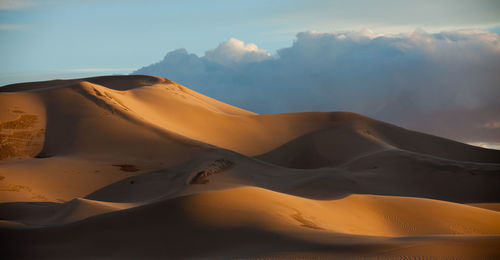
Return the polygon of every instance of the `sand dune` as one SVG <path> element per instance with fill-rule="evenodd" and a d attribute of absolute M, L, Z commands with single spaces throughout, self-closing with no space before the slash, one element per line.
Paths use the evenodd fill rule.
<path fill-rule="evenodd" d="M 78 221 L 92 216 L 133 207 L 140 204 L 122 203 L 115 203 L 96 201 L 80 198 L 76 198 L 66 203 L 42 202 L 13 202 L 0 204 L 0 211 L 6 213 L 3 216 L 4 220 L 12 222 L 16 222 L 22 225 L 33 226 L 49 226 Z"/>
<path fill-rule="evenodd" d="M 104 77 L 16 84 L 0 87 L 0 202 L 0 230 L 5 254 L 11 258 L 117 258 L 178 258 L 341 257 L 441 257 L 471 259 L 500 257 L 497 247 L 500 243 L 500 151 L 484 149 L 398 127 L 349 112 L 319 112 L 260 115 L 217 101 L 163 78 L 146 76 L 112 76 Z"/>
<path fill-rule="evenodd" d="M 235 256 L 273 255 L 278 252 L 329 252 L 333 255 L 356 255 L 360 254 L 386 256 L 398 253 L 405 255 L 427 255 L 435 242 L 457 248 L 453 253 L 450 249 L 441 249 L 436 251 L 454 256 L 468 256 L 462 252 L 478 250 L 472 256 L 494 256 L 495 252 L 491 247 L 493 241 L 498 241 L 500 229 L 498 220 L 500 213 L 459 204 L 414 198 L 372 196 L 368 195 L 353 195 L 343 199 L 331 201 L 314 201 L 252 187 L 243 187 L 216 192 L 208 192 L 161 201 L 130 209 L 101 215 L 70 224 L 41 229 L 4 230 L 5 234 L 26 246 L 23 252 L 17 251 L 18 246 L 12 245 L 13 254 L 23 254 L 27 257 L 42 255 L 52 258 L 81 256 L 90 258 L 94 253 L 108 259 L 119 255 L 129 257 L 195 257 L 208 256 L 216 258 Z M 50 250 L 64 241 L 69 244 L 56 251 Z M 75 233 L 79 236 L 67 237 L 67 233 Z M 407 238 L 407 240 L 396 240 L 394 236 Z M 418 214 L 424 210 L 429 214 Z"/>
<path fill-rule="evenodd" d="M 312 170 L 290 169 L 272 165 L 227 151 L 219 151 L 215 150 L 178 166 L 154 171 L 137 176 L 129 177 L 91 193 L 85 198 L 103 201 L 131 203 L 153 201 L 190 194 L 244 186 L 253 186 L 312 199 L 333 199 L 340 198 L 353 194 L 370 194 L 396 196 L 409 196 L 442 200 L 464 203 L 491 203 L 500 200 L 498 189 L 500 182 L 498 175 L 500 169 L 499 165 L 470 163 L 466 163 L 435 158 L 402 151 L 387 151 L 367 156 L 337 168 L 325 168 Z M 215 174 L 206 177 L 204 185 L 191 185 L 192 181 L 198 173 L 210 168 L 210 164 L 219 158 L 233 162 L 231 167 Z"/>

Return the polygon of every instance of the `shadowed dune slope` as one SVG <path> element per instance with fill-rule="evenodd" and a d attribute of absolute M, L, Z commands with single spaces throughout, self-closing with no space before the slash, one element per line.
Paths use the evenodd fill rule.
<path fill-rule="evenodd" d="M 320 258 L 351 259 L 359 257 L 406 259 L 499 259 L 500 229 L 500 151 L 479 148 L 438 137 L 416 132 L 350 112 L 316 112 L 261 115 L 219 102 L 166 79 L 148 76 L 109 76 L 101 77 L 16 84 L 0 87 L 0 228 L 2 255 L 10 259 L 161 259 L 203 258 L 222 259 L 247 258 Z"/>
<path fill-rule="evenodd" d="M 130 177 L 97 190 L 85 197 L 88 199 L 124 203 L 143 203 L 203 192 L 246 186 L 253 186 L 312 199 L 337 199 L 353 194 L 369 194 L 419 197 L 465 203 L 492 203 L 500 201 L 500 193 L 498 189 L 500 182 L 500 165 L 457 162 L 403 151 L 389 150 L 369 155 L 337 168 L 326 168 L 311 170 L 289 169 L 268 164 L 227 151 L 218 151 L 214 150 L 177 166 Z M 232 163 L 231 167 L 205 177 L 202 185 L 192 183 L 198 174 L 210 169 L 213 162 L 221 159 L 227 160 Z"/>
<path fill-rule="evenodd" d="M 301 136 L 269 152 L 256 156 L 262 160 L 286 167 L 307 169 L 337 166 L 368 154 L 385 150 L 402 150 L 454 160 L 487 163 L 500 163 L 500 151 L 480 148 L 438 137 L 412 131 L 389 124 L 345 112 L 332 113 L 331 116 L 336 124 Z M 348 115 L 348 119 L 343 119 Z"/>
<path fill-rule="evenodd" d="M 106 123 L 110 121 L 126 121 L 159 134 L 164 133 L 181 135 L 187 138 L 230 150 L 250 156 L 260 155 L 258 158 L 287 167 L 312 168 L 335 166 L 364 154 L 383 149 L 401 149 L 456 160 L 463 160 L 479 162 L 500 162 L 500 152 L 474 147 L 448 140 L 407 130 L 352 113 L 345 112 L 323 113 L 302 113 L 267 115 L 258 115 L 222 103 L 197 93 L 166 79 L 148 76 L 111 76 L 73 80 L 62 80 L 11 85 L 0 88 L 1 96 L 10 100 L 13 96 L 30 94 L 37 99 L 41 99 L 47 111 L 47 138 L 43 153 L 52 154 L 65 154 L 72 152 L 97 151 L 97 147 L 78 147 L 68 141 L 83 139 L 81 143 L 89 145 L 106 140 L 113 141 L 119 129 L 132 128 L 121 123 Z M 108 146 L 121 151 L 128 151 L 119 145 L 138 145 L 129 140 L 129 144 L 121 139 Z M 100 137 L 94 136 L 92 132 L 99 133 Z M 134 134 L 142 131 L 133 130 Z M 318 157 L 313 160 L 307 157 Z M 317 150 L 322 151 L 319 156 Z"/>
<path fill-rule="evenodd" d="M 89 258 L 96 254 L 104 258 L 169 257 L 206 257 L 221 258 L 272 255 L 279 252 L 329 252 L 331 256 L 354 256 L 362 254 L 384 256 L 398 255 L 411 256 L 435 256 L 440 254 L 465 257 L 475 256 L 484 257 L 499 256 L 490 246 L 499 241 L 500 225 L 498 221 L 500 213 L 470 206 L 417 198 L 385 197 L 362 195 L 350 196 L 336 201 L 314 201 L 257 188 L 242 187 L 235 189 L 205 193 L 156 202 L 143 206 L 96 216 L 86 220 L 50 228 L 36 229 L 4 229 L 2 235 L 12 238 L 8 253 L 35 257 L 41 255 L 52 258 Z M 438 243 L 444 244 L 437 253 L 431 248 Z M 404 240 L 394 240 L 393 236 L 411 236 Z M 456 236 L 459 234 L 474 234 L 476 238 Z M 25 244 L 24 251 L 20 252 L 17 244 Z M 427 239 L 417 238 L 425 234 Z M 79 235 L 67 237 L 69 233 Z M 455 238 L 443 236 L 453 234 Z M 424 210 L 428 214 L 419 214 Z M 59 251 L 52 251 L 55 246 Z"/>
<path fill-rule="evenodd" d="M 130 176 L 174 166 L 187 161 L 217 147 L 226 149 L 284 167 L 310 169 L 339 166 L 368 155 L 388 150 L 402 150 L 454 160 L 463 161 L 497 163 L 500 159 L 500 152 L 471 146 L 445 139 L 415 132 L 349 112 L 317 112 L 268 115 L 259 115 L 216 101 L 163 78 L 147 76 L 110 76 L 93 78 L 27 83 L 4 86 L 0 88 L 0 112 L 2 145 L 0 151 L 5 162 L 1 164 L 0 201 L 31 200 L 67 201 L 75 197 L 82 197 L 100 188 Z M 23 124 L 26 118 L 35 118 L 31 125 Z M 33 176 L 32 168 L 37 168 L 39 174 Z M 14 158 L 27 158 L 25 162 L 18 161 Z"/>

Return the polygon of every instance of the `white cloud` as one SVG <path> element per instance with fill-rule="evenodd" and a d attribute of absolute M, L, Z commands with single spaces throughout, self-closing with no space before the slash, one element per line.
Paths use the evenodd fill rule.
<path fill-rule="evenodd" d="M 208 51 L 206 57 L 199 57 L 184 50 L 169 53 L 161 62 L 140 69 L 135 73 L 164 76 L 217 99 L 261 113 L 271 113 L 305 111 L 325 111 L 346 110 L 360 113 L 417 130 L 464 141 L 500 141 L 500 128 L 484 127 L 484 122 L 497 122 L 500 111 L 500 35 L 482 30 L 466 30 L 432 33 L 421 30 L 403 34 L 381 34 L 367 30 L 353 32 L 322 33 L 313 31 L 299 33 L 292 46 L 280 49 L 277 56 L 272 58 L 255 46 L 249 46 L 237 40 L 227 41 L 214 50 Z M 249 64 L 242 62 L 245 53 L 258 53 Z"/>
<path fill-rule="evenodd" d="M 218 63 L 223 65 L 230 66 L 240 63 L 257 62 L 265 60 L 270 58 L 270 54 L 263 50 L 258 48 L 256 44 L 250 43 L 246 44 L 242 41 L 234 38 L 230 38 L 230 39 L 222 43 L 216 48 L 205 52 L 205 58 L 210 61 Z"/>

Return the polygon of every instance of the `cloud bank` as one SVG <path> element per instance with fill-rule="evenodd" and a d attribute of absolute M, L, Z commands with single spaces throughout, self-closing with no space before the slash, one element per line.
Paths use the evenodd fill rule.
<path fill-rule="evenodd" d="M 273 113 L 307 111 L 353 111 L 409 128 L 466 142 L 500 142 L 500 128 L 496 127 L 500 119 L 500 35 L 482 30 L 463 30 L 430 34 L 420 30 L 407 34 L 381 35 L 368 30 L 355 32 L 322 33 L 311 31 L 298 33 L 292 46 L 278 50 L 276 55 L 271 55 L 254 44 L 247 44 L 233 38 L 208 51 L 201 58 L 182 49 L 170 52 L 160 62 L 139 69 L 133 74 L 146 74 L 166 77 L 214 98 L 260 113 Z"/>

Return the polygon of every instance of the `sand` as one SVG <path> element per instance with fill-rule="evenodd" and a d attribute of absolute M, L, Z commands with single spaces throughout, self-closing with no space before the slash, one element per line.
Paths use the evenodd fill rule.
<path fill-rule="evenodd" d="M 415 259 L 500 259 L 500 151 L 485 149 L 413 131 L 348 112 L 318 112 L 260 115 L 212 99 L 164 78 L 145 76 L 109 76 L 105 77 L 25 83 L 0 87 L 0 234 L 3 254 L 10 259 L 149 259 L 195 258 L 232 259 L 236 258 Z"/>

